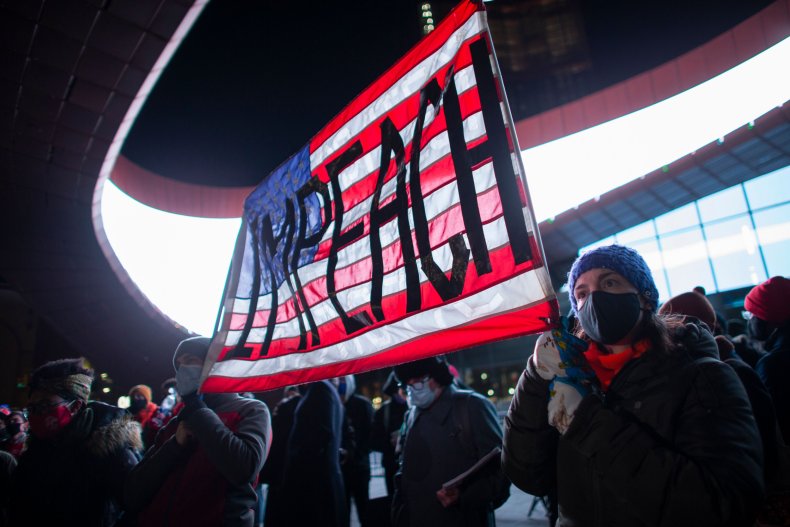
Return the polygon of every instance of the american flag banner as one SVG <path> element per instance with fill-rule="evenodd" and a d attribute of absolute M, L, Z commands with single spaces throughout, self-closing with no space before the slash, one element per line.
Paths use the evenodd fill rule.
<path fill-rule="evenodd" d="M 261 391 L 390 366 L 493 341 L 543 331 L 559 313 L 531 208 L 515 133 L 499 75 L 482 3 L 468 0 L 457 6 L 440 25 L 354 100 L 304 147 L 264 179 L 245 201 L 243 224 L 237 241 L 220 315 L 204 372 L 203 392 Z"/>

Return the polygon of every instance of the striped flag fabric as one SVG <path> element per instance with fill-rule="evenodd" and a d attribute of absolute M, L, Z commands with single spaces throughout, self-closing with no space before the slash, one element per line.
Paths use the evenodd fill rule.
<path fill-rule="evenodd" d="M 204 371 L 203 392 L 261 391 L 380 368 L 502 339 L 543 331 L 558 312 L 533 215 L 512 120 L 499 76 L 482 2 L 467 0 L 457 6 L 436 28 L 313 137 L 307 145 L 267 176 L 245 201 L 243 222 L 235 249 L 217 327 Z"/>

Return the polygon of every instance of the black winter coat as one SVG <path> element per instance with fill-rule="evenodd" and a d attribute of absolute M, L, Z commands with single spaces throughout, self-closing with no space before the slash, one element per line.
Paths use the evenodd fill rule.
<path fill-rule="evenodd" d="M 342 527 L 348 524 L 348 513 L 343 479 L 340 468 L 339 452 L 345 415 L 344 408 L 335 388 L 327 381 L 320 381 L 308 385 L 295 411 L 294 422 L 290 436 L 280 495 L 281 505 L 288 513 L 288 527 Z"/>
<path fill-rule="evenodd" d="M 690 324 L 677 336 L 677 347 L 668 355 L 652 350 L 626 364 L 613 380 L 606 395 L 588 395 L 577 408 L 573 422 L 563 437 L 547 421 L 548 382 L 540 378 L 530 357 L 506 418 L 503 460 L 506 472 L 516 486 L 533 495 L 545 495 L 557 485 L 561 526 L 743 526 L 750 525 L 763 500 L 762 447 L 746 392 L 732 369 L 717 359 L 716 345 L 710 333 Z"/>
<path fill-rule="evenodd" d="M 444 483 L 464 472 L 502 442 L 502 428 L 493 404 L 480 394 L 459 390 L 453 385 L 448 385 L 428 409 L 413 408 L 414 418 L 410 420 L 408 412 L 401 462 L 401 469 L 398 475 L 399 487 L 393 500 L 393 516 L 399 527 L 489 527 L 495 525 L 492 503 L 497 497 L 498 488 L 504 477 L 498 464 L 492 471 L 490 466 L 462 485 L 458 502 L 446 508 L 442 506 L 436 495 Z M 465 407 L 466 418 L 462 414 L 461 402 Z M 466 421 L 469 430 L 464 431 Z"/>
<path fill-rule="evenodd" d="M 344 404 L 347 418 L 353 428 L 353 438 L 354 444 L 351 458 L 341 467 L 343 472 L 348 475 L 353 474 L 363 478 L 370 478 L 370 467 L 371 431 L 373 416 L 373 408 L 371 402 L 366 398 L 357 394 L 352 394 Z"/>
<path fill-rule="evenodd" d="M 50 525 L 111 526 L 121 517 L 124 478 L 139 461 L 142 442 L 139 424 L 124 410 L 99 402 L 90 402 L 72 421 L 56 441 L 41 441 L 31 437 L 28 448 L 21 457 L 13 477 L 10 500 L 11 526 Z"/>
<path fill-rule="evenodd" d="M 760 377 L 771 395 L 782 435 L 786 444 L 790 444 L 790 382 L 788 382 L 788 374 L 790 374 L 790 323 L 777 329 L 765 343 L 765 348 L 768 353 L 759 360 L 755 368 Z"/>

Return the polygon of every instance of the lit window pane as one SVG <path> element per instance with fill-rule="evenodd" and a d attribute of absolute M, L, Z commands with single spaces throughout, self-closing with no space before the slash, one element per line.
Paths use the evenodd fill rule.
<path fill-rule="evenodd" d="M 790 166 L 784 168 L 745 183 L 744 186 L 746 190 L 750 206 L 753 211 L 772 205 L 790 201 Z"/>
<path fill-rule="evenodd" d="M 747 207 L 742 188 L 739 184 L 730 188 L 699 200 L 698 203 L 700 214 L 703 223 L 713 221 L 724 218 L 747 212 Z"/>
<path fill-rule="evenodd" d="M 754 221 L 757 228 L 757 236 L 761 245 L 768 270 L 769 276 L 790 276 L 790 205 L 785 205 L 754 213 Z"/>
<path fill-rule="evenodd" d="M 748 215 L 743 215 L 738 218 L 715 223 L 704 227 L 719 292 L 755 285 L 767 278 L 764 271 L 755 234 Z"/>
<path fill-rule="evenodd" d="M 696 286 L 700 285 L 709 291 L 715 291 L 715 288 L 701 228 L 698 226 L 687 231 L 661 237 L 661 246 L 663 250 L 663 259 L 669 282 L 669 291 L 672 296 L 690 291 Z"/>
<path fill-rule="evenodd" d="M 624 245 L 629 245 L 636 242 L 651 239 L 655 239 L 656 234 L 653 221 L 648 221 L 616 234 L 617 243 Z"/>
<path fill-rule="evenodd" d="M 664 272 L 662 257 L 656 237 L 637 243 L 627 245 L 637 251 L 644 259 L 651 271 L 657 288 L 659 293 L 659 303 L 667 300 L 670 296 Z"/>
<path fill-rule="evenodd" d="M 697 215 L 693 202 L 687 205 L 670 212 L 657 217 L 655 220 L 657 230 L 659 234 L 664 234 L 676 231 L 695 225 L 699 224 Z"/>

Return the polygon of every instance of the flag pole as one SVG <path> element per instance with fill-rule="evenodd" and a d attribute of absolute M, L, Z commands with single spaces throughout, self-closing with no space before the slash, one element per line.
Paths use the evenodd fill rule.
<path fill-rule="evenodd" d="M 248 233 L 248 228 L 245 216 L 242 213 L 242 219 L 241 224 L 234 248 L 217 314 L 208 354 L 205 361 L 200 381 L 201 386 L 207 377 L 216 361 L 225 343 L 217 345 L 215 340 L 222 327 L 223 321 L 226 317 L 227 299 L 229 290 L 237 289 L 239 272 L 237 272 L 237 267 L 241 266 Z"/>
<path fill-rule="evenodd" d="M 482 13 L 486 17 L 485 24 L 486 34 L 488 41 L 493 62 L 492 66 L 496 76 L 499 88 L 501 91 L 504 111 L 503 114 L 506 124 L 510 131 L 514 147 L 517 153 L 517 162 L 519 174 L 523 185 L 526 197 L 528 213 L 533 227 L 533 232 L 543 266 L 548 270 L 548 267 L 543 247 L 541 235 L 535 215 L 522 158 L 515 127 L 508 100 L 501 72 L 496 55 L 493 41 L 487 19 L 487 12 L 483 6 Z"/>

